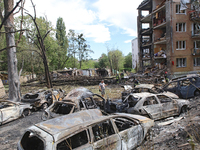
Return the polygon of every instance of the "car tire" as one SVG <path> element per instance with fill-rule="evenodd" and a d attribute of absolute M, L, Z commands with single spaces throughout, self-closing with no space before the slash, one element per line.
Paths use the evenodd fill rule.
<path fill-rule="evenodd" d="M 42 109 L 44 110 L 48 108 L 48 104 L 47 103 L 43 103 L 45 104 L 42 104 Z"/>
<path fill-rule="evenodd" d="M 24 111 L 23 109 L 22 116 L 24 117 L 30 115 L 31 112 L 30 109 L 25 109 Z"/>
<path fill-rule="evenodd" d="M 45 121 L 49 119 L 50 118 L 49 114 L 45 111 L 45 113 L 44 111 L 41 117 L 42 120 Z"/>
<path fill-rule="evenodd" d="M 182 106 L 181 111 L 181 113 L 186 113 L 188 111 L 188 107 L 186 106 Z"/>
<path fill-rule="evenodd" d="M 194 93 L 195 96 L 199 96 L 200 94 L 200 90 L 197 89 Z"/>

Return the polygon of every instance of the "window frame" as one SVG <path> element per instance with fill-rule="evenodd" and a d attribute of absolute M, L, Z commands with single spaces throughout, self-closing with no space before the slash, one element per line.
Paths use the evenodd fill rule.
<path fill-rule="evenodd" d="M 176 58 L 176 67 L 178 68 L 182 68 L 187 67 L 187 58 L 180 58 Z M 182 64 L 180 66 L 180 60 L 182 59 Z M 183 64 L 183 59 L 185 62 L 185 67 Z M 177 63 L 179 59 L 179 63 L 177 65 Z"/>
<path fill-rule="evenodd" d="M 182 13 L 180 9 L 181 5 L 180 4 L 176 4 L 176 9 L 175 7 L 176 11 L 175 9 L 177 15 L 178 14 L 186 14 L 186 10 L 181 10 L 183 11 Z M 178 10 L 177 8 L 178 6 Z"/>
<path fill-rule="evenodd" d="M 176 32 L 186 32 L 186 23 L 184 22 L 180 22 L 182 23 L 176 23 Z M 181 26 L 181 31 L 179 27 Z"/>
<path fill-rule="evenodd" d="M 200 66 L 200 57 L 196 57 L 193 59 L 193 65 L 194 67 L 199 67 Z M 199 59 L 199 63 L 198 63 L 198 60 L 197 59 Z M 198 65 L 199 64 L 199 65 Z"/>
<path fill-rule="evenodd" d="M 176 41 L 176 50 L 186 50 L 186 41 L 185 40 L 183 41 Z"/>
<path fill-rule="evenodd" d="M 88 141 L 86 144 L 80 146 L 75 148 L 76 149 L 82 146 L 86 146 L 84 145 L 92 143 L 91 142 L 91 137 L 90 132 L 88 128 L 84 128 L 84 129 L 76 131 L 77 132 L 72 133 L 69 135 L 58 140 L 55 144 L 55 149 L 57 150 L 57 148 L 58 144 L 59 144 L 65 140 L 66 140 L 84 131 L 86 132 Z"/>

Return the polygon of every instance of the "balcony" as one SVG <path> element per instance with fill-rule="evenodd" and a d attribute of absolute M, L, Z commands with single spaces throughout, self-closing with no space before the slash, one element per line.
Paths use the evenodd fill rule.
<path fill-rule="evenodd" d="M 195 56 L 200 55 L 200 48 L 193 48 L 192 51 L 192 55 Z"/>
<path fill-rule="evenodd" d="M 150 23 L 152 21 L 151 18 L 151 14 L 148 14 L 148 15 L 142 18 L 141 21 L 143 23 Z"/>
<path fill-rule="evenodd" d="M 147 29 L 142 29 L 141 32 L 142 35 L 151 35 L 152 33 L 152 28 L 145 28 Z"/>
<path fill-rule="evenodd" d="M 190 20 L 194 22 L 200 22 L 200 11 L 192 10 L 190 11 L 189 12 L 190 16 Z"/>

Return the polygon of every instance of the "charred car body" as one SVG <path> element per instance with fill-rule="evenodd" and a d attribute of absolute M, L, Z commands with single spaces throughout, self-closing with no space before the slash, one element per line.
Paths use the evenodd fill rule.
<path fill-rule="evenodd" d="M 21 139 L 18 143 L 18 150 L 70 150 L 74 149 L 78 150 L 87 149 L 95 149 L 93 150 L 102 149 L 122 150 L 126 149 L 129 150 L 133 149 L 141 144 L 145 137 L 149 129 L 154 125 L 154 121 L 148 118 L 142 116 L 129 114 L 116 114 L 107 116 L 103 116 L 100 110 L 96 109 L 92 109 L 90 110 L 86 110 L 71 114 L 59 117 L 43 122 L 34 125 L 27 129 Z"/>
<path fill-rule="evenodd" d="M 31 105 L 30 107 L 30 105 L 17 102 L 10 101 L 6 100 L 1 100 L 0 103 L 0 125 L 1 125 L 16 119 L 22 116 L 26 116 L 30 114 Z"/>
<path fill-rule="evenodd" d="M 61 90 L 62 89 L 56 90 L 43 90 L 43 89 L 32 93 L 28 93 L 23 96 L 21 100 L 24 103 L 30 103 L 33 108 L 37 110 L 38 109 L 43 108 L 41 109 L 45 109 L 49 106 L 55 101 L 62 100 L 62 99 L 65 95 L 65 91 Z"/>
<path fill-rule="evenodd" d="M 180 98 L 175 94 L 173 93 L 168 91 L 164 91 L 163 89 L 152 84 L 138 84 L 140 85 L 136 85 L 134 88 L 134 89 L 130 86 L 124 85 L 126 86 L 123 86 L 125 90 L 122 93 L 122 100 L 124 100 L 129 94 L 134 93 L 148 92 L 150 93 L 157 94 L 162 93 L 170 97 L 175 98 Z"/>
<path fill-rule="evenodd" d="M 59 116 L 68 114 L 76 112 L 81 110 L 90 109 L 99 108 L 103 109 L 103 104 L 105 101 L 105 99 L 99 95 L 97 94 L 92 93 L 91 91 L 85 88 L 81 87 L 71 91 L 64 97 L 62 101 L 58 101 L 54 103 L 49 107 L 48 107 L 42 115 L 42 120 L 46 120 L 52 118 L 58 117 Z"/>
<path fill-rule="evenodd" d="M 163 87 L 163 90 L 168 91 L 169 91 L 176 94 L 177 95 L 181 98 L 185 98 L 185 99 L 200 95 L 200 76 L 198 75 L 188 75 L 186 76 L 185 76 L 177 78 L 172 79 L 170 82 Z"/>
<path fill-rule="evenodd" d="M 128 104 L 129 106 L 129 108 L 127 110 L 128 113 L 134 114 L 138 114 L 146 116 L 154 120 L 157 120 L 169 117 L 178 115 L 182 112 L 186 112 L 188 108 L 189 103 L 187 100 L 177 99 L 172 99 L 172 98 L 167 96 L 164 94 L 155 94 L 144 92 L 142 93 L 134 93 L 129 95 L 123 102 Z"/>

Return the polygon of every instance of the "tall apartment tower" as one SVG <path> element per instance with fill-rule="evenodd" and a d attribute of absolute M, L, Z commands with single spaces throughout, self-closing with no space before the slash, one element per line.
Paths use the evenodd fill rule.
<path fill-rule="evenodd" d="M 138 6 L 138 42 L 139 54 L 140 70 L 144 71 L 146 67 L 151 67 L 156 66 L 160 69 L 167 68 L 168 72 L 172 74 L 182 74 L 195 73 L 200 71 L 200 20 L 198 20 L 200 13 L 195 11 L 190 10 L 195 6 L 187 4 L 188 9 L 184 10 L 181 10 L 181 5 L 180 0 L 145 0 Z M 200 5 L 198 9 L 199 11 Z"/>

